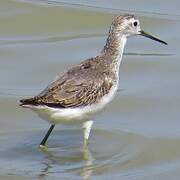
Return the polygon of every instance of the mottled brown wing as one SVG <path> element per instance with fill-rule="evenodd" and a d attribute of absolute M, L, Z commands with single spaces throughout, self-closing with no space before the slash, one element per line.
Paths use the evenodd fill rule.
<path fill-rule="evenodd" d="M 102 73 L 97 73 L 97 71 L 93 72 L 92 68 L 89 72 L 88 68 L 85 70 L 79 69 L 78 71 L 73 69 L 69 71 L 63 76 L 55 81 L 51 84 L 41 93 L 33 98 L 24 100 L 25 101 L 21 101 L 22 105 L 24 103 L 28 104 L 29 103 L 36 105 L 42 105 L 44 104 L 48 106 L 55 107 L 62 107 L 60 108 L 73 107 L 84 106 L 89 105 L 93 103 L 97 103 L 100 99 L 103 96 L 108 93 L 108 92 L 112 86 L 112 85 L 111 81 L 109 81 L 106 75 Z"/>

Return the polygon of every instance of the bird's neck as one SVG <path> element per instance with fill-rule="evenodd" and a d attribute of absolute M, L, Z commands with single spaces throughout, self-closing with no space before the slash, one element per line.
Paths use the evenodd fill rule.
<path fill-rule="evenodd" d="M 105 45 L 102 51 L 102 53 L 104 53 L 112 58 L 108 59 L 111 61 L 112 65 L 115 65 L 118 69 L 119 71 L 119 67 L 121 62 L 124 49 L 124 47 L 126 43 L 127 39 L 125 35 L 120 33 L 115 32 L 110 30 L 110 31 Z"/>

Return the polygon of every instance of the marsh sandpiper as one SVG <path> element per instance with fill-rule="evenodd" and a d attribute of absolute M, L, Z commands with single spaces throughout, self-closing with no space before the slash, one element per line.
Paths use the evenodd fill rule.
<path fill-rule="evenodd" d="M 139 20 L 136 16 L 129 14 L 119 15 L 114 18 L 110 27 L 108 37 L 105 45 L 102 50 L 97 56 L 88 59 L 72 67 L 64 74 L 56 79 L 51 83 L 39 94 L 31 98 L 20 100 L 20 106 L 27 108 L 29 108 L 38 113 L 39 116 L 48 121 L 51 125 L 48 131 L 40 144 L 40 147 L 44 147 L 49 136 L 56 124 L 79 124 L 82 126 L 84 135 L 84 144 L 87 144 L 91 128 L 93 124 L 93 120 L 92 119 L 94 114 L 101 110 L 113 99 L 118 88 L 119 74 L 119 68 L 121 63 L 124 47 L 129 36 L 141 35 L 149 38 L 164 44 L 168 44 L 167 43 L 157 38 L 150 35 L 142 30 L 141 29 Z"/>

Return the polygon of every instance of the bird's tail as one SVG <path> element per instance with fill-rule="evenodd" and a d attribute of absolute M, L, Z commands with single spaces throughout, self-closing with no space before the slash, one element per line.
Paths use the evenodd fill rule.
<path fill-rule="evenodd" d="M 34 98 L 28 98 L 26 99 L 21 99 L 19 102 L 21 103 L 19 105 L 23 107 L 32 106 L 37 106 L 38 104 L 35 100 Z"/>

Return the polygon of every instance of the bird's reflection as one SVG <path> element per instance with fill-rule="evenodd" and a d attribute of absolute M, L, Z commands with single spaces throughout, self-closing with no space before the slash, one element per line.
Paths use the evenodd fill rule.
<path fill-rule="evenodd" d="M 83 165 L 82 169 L 81 173 L 80 173 L 84 180 L 89 179 L 91 176 L 93 170 L 92 166 L 93 168 L 93 163 L 94 159 L 91 152 L 90 151 L 88 147 L 89 146 L 85 146 L 84 145 L 83 150 L 82 154 L 83 152 L 83 157 L 85 161 L 84 166 Z"/>
<path fill-rule="evenodd" d="M 84 180 L 88 180 L 91 177 L 93 169 L 93 165 L 94 159 L 91 152 L 90 151 L 88 146 L 80 146 L 76 144 L 76 145 L 71 144 L 71 146 L 63 146 L 63 148 L 61 143 L 61 147 L 59 146 L 49 148 L 45 149 L 40 149 L 41 152 L 45 154 L 45 156 L 43 164 L 45 167 L 43 168 L 39 177 L 44 178 L 52 173 L 70 173 L 78 175 L 84 179 Z"/>

